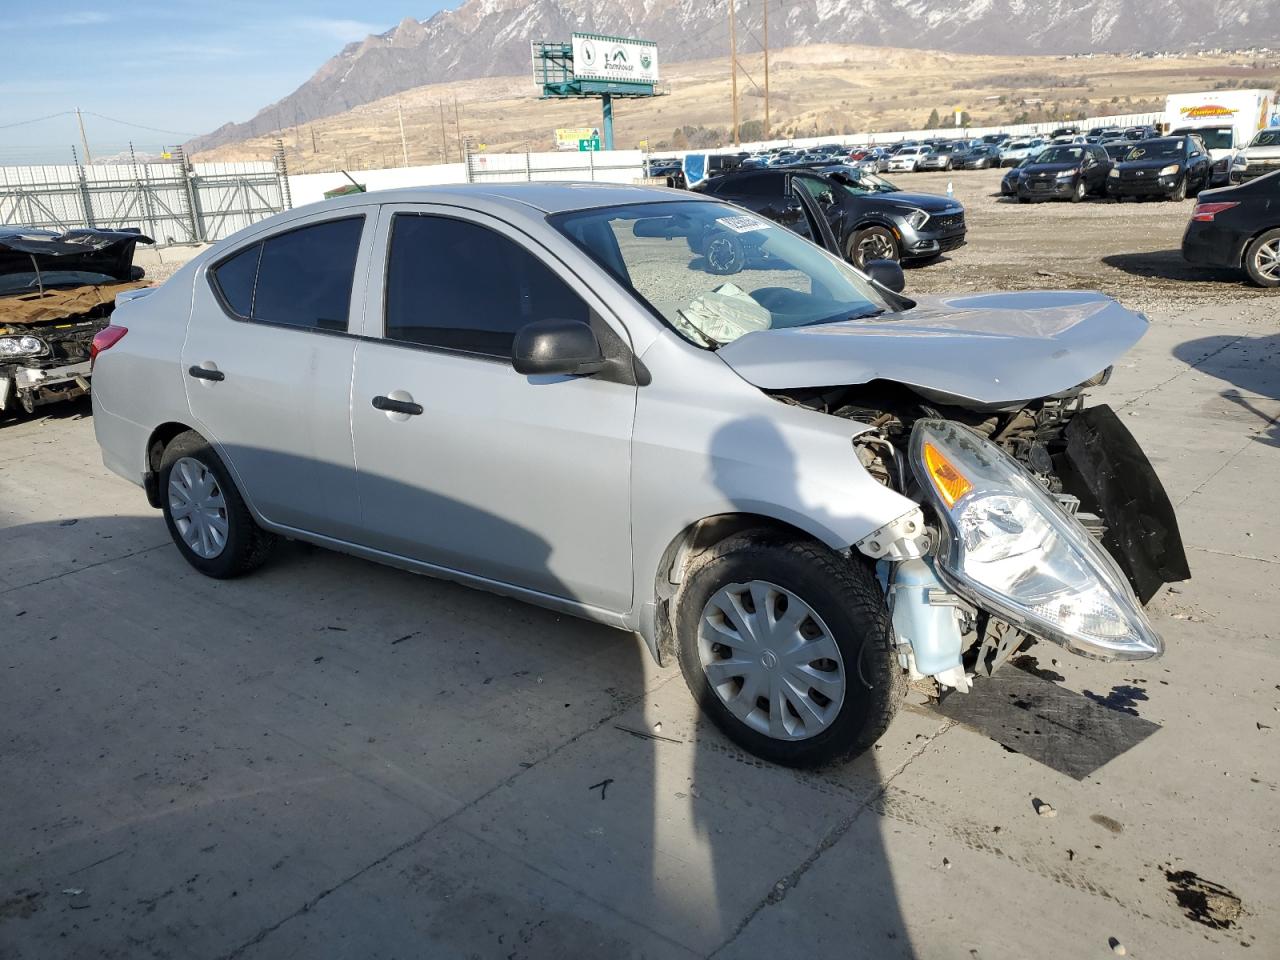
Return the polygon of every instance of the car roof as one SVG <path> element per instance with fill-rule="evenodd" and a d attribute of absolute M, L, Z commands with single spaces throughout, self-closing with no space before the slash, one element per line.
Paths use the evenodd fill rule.
<path fill-rule="evenodd" d="M 331 209 L 380 203 L 440 203 L 466 206 L 477 201 L 526 212 L 531 209 L 548 214 L 642 202 L 667 202 L 685 199 L 706 199 L 684 191 L 664 187 L 592 182 L 533 182 L 529 183 L 482 183 L 409 187 L 350 194 L 322 201 L 309 206 Z"/>

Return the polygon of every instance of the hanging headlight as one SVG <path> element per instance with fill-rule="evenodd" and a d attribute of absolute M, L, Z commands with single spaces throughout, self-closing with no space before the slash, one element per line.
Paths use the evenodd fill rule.
<path fill-rule="evenodd" d="M 41 339 L 31 336 L 9 336 L 0 338 L 0 357 L 23 357 L 40 355 L 47 351 L 47 346 Z"/>
<path fill-rule="evenodd" d="M 1163 646 L 1118 566 L 1075 518 L 1070 516 L 1033 476 L 1003 450 L 956 423 L 943 420 L 919 420 L 914 427 L 911 444 L 912 464 L 917 478 L 943 523 L 938 559 L 942 575 L 959 594 L 1030 633 L 1062 644 L 1078 654 L 1104 659 L 1145 659 L 1161 655 Z"/>

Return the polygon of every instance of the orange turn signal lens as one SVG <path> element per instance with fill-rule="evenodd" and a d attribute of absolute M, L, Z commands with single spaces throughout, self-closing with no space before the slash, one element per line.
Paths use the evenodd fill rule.
<path fill-rule="evenodd" d="M 959 472 L 932 443 L 925 442 L 923 446 L 923 459 L 927 470 L 941 498 L 949 509 L 962 497 L 973 488 L 971 482 Z"/>

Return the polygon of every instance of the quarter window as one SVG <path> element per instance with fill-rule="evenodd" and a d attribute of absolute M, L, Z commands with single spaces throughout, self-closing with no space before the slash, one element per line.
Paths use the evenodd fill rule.
<path fill-rule="evenodd" d="M 222 262 L 213 270 L 215 283 L 227 307 L 242 319 L 301 328 L 340 332 L 347 330 L 355 266 L 364 220 L 362 216 L 327 221 L 274 235 Z"/>
<path fill-rule="evenodd" d="M 488 228 L 467 221 L 430 215 L 398 214 L 393 217 L 385 296 L 385 337 L 390 340 L 505 359 L 510 359 L 514 333 L 529 322 L 551 318 L 590 321 L 589 307 L 553 271 L 522 246 Z"/>

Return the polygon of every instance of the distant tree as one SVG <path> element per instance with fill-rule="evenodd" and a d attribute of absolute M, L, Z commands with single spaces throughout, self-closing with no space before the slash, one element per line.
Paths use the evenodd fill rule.
<path fill-rule="evenodd" d="M 970 114 L 966 111 L 961 111 L 961 126 L 966 128 L 970 126 L 971 120 Z"/>
<path fill-rule="evenodd" d="M 742 122 L 739 129 L 739 136 L 741 140 L 750 142 L 763 140 L 764 136 L 764 128 L 762 120 L 753 119 Z"/>
<path fill-rule="evenodd" d="M 935 107 L 931 112 L 923 128 L 928 130 L 937 129 L 940 124 L 940 117 L 937 109 Z"/>
<path fill-rule="evenodd" d="M 671 145 L 672 149 L 681 150 L 688 149 L 689 145 L 689 141 L 687 136 L 681 128 L 676 128 L 671 139 Z"/>

